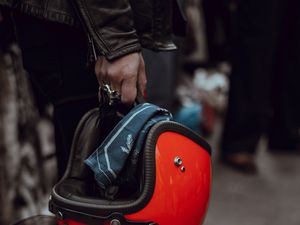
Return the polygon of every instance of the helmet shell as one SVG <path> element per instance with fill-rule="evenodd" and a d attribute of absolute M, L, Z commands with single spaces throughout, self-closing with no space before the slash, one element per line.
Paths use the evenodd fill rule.
<path fill-rule="evenodd" d="M 93 180 L 90 179 L 90 172 L 83 163 L 84 159 L 98 146 L 102 136 L 105 136 L 103 121 L 99 116 L 99 111 L 95 109 L 87 113 L 80 122 L 75 133 L 68 166 L 64 176 L 53 188 L 49 208 L 58 218 L 58 225 L 105 225 L 117 220 L 126 225 L 136 224 L 143 225 L 152 225 L 156 224 L 163 225 L 198 225 L 202 223 L 205 216 L 210 194 L 211 182 L 211 169 L 210 146 L 198 135 L 186 127 L 175 122 L 166 121 L 158 123 L 152 127 L 146 138 L 143 153 L 140 179 L 141 189 L 139 195 L 128 199 L 117 199 L 111 200 L 99 198 L 94 191 Z"/>
<path fill-rule="evenodd" d="M 159 135 L 156 145 L 156 177 L 154 193 L 150 201 L 145 208 L 136 213 L 124 216 L 128 219 L 134 221 L 154 221 L 160 225 L 183 225 L 187 224 L 192 225 L 198 225 L 203 222 L 208 204 L 211 186 L 211 163 L 210 154 L 201 146 L 197 144 L 187 137 L 182 134 L 174 132 L 165 132 Z M 176 166 L 174 161 L 178 156 L 182 161 L 181 166 Z"/>

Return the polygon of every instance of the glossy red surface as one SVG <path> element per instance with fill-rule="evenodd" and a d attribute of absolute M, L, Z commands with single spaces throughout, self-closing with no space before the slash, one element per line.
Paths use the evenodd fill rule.
<path fill-rule="evenodd" d="M 57 225 L 88 225 L 86 224 L 80 223 L 72 220 L 58 220 L 57 223 Z"/>
<path fill-rule="evenodd" d="M 73 220 L 69 220 L 69 219 L 67 220 L 59 220 L 57 221 L 57 225 L 88 225 L 90 224 L 80 223 Z M 103 223 L 99 223 L 99 225 L 110 225 L 110 221 Z"/>
<path fill-rule="evenodd" d="M 162 225 L 198 225 L 202 223 L 206 213 L 211 187 L 211 161 L 210 156 L 203 148 L 184 136 L 174 132 L 165 132 L 158 138 L 156 149 L 156 181 L 154 195 L 146 207 L 137 213 L 125 216 L 128 220 L 137 221 L 152 221 Z M 175 166 L 174 161 L 176 156 L 180 157 L 186 170 L 183 173 L 179 167 Z"/>

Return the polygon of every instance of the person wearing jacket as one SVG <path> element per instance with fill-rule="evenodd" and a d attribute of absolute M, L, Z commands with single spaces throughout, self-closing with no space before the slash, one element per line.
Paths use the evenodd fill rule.
<path fill-rule="evenodd" d="M 298 11 L 299 3 L 294 1 L 268 0 L 260 1 L 244 0 L 237 2 L 236 8 L 237 24 L 233 52 L 232 70 L 229 97 L 228 113 L 225 119 L 224 130 L 221 142 L 221 159 L 223 163 L 241 172 L 253 174 L 257 173 L 258 169 L 255 157 L 259 143 L 262 137 L 267 140 L 267 149 L 274 153 L 287 153 L 298 154 L 300 149 L 299 118 L 299 75 L 298 71 L 300 59 L 299 49 L 300 45 L 299 39 L 300 35 L 300 19 Z"/>
<path fill-rule="evenodd" d="M 112 1 L 106 0 L 99 1 L 93 0 L 47 0 L 43 1 L 37 0 L 0 0 L 0 9 L 13 18 L 16 28 L 17 39 L 23 54 L 24 67 L 29 73 L 38 104 L 43 104 L 50 102 L 54 104 L 54 118 L 56 141 L 59 175 L 63 174 L 76 125 L 83 114 L 90 109 L 98 105 L 97 93 L 99 85 L 106 83 L 114 90 L 120 93 L 122 102 L 129 105 L 133 103 L 139 93 L 144 93 L 146 86 L 146 78 L 144 61 L 140 52 L 142 47 L 160 51 L 177 49 L 171 39 L 172 28 L 171 23 L 171 0 L 160 1 L 156 0 L 116 0 Z M 87 64 L 93 65 L 92 69 L 87 68 Z"/>

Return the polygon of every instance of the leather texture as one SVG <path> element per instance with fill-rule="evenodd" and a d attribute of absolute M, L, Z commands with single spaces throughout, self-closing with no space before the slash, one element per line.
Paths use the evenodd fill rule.
<path fill-rule="evenodd" d="M 139 33 L 140 40 L 143 46 L 147 46 L 147 48 L 154 50 L 174 50 L 177 48 L 172 41 L 171 35 L 172 33 L 172 0 L 130 0 L 134 17 L 135 25 L 138 35 Z"/>
<path fill-rule="evenodd" d="M 130 53 L 140 51 L 141 46 L 154 50 L 172 50 L 177 49 L 171 39 L 172 27 L 171 23 L 172 19 L 172 0 L 113 0 L 115 1 L 107 0 L 41 0 L 0 0 L 0 5 L 9 7 L 39 18 L 70 25 L 82 24 L 88 32 L 95 44 L 98 54 L 104 55 L 107 59 L 111 60 Z"/>

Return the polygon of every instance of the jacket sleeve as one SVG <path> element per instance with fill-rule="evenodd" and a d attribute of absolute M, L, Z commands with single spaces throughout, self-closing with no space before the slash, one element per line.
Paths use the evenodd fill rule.
<path fill-rule="evenodd" d="M 112 60 L 127 54 L 140 51 L 141 47 L 138 37 L 136 33 L 130 5 L 128 0 L 71 0 L 71 1 L 77 12 L 81 20 L 95 44 L 95 47 L 98 53 L 105 56 L 108 60 Z"/>

